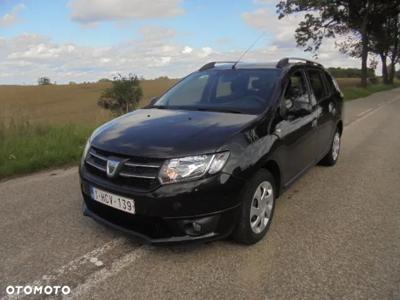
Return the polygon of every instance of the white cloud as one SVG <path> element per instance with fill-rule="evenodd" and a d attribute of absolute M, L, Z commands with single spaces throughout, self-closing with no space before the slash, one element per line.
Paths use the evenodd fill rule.
<path fill-rule="evenodd" d="M 26 34 L 12 38 L 0 38 L 0 54 L 3 58 L 0 62 L 0 84 L 11 83 L 35 83 L 40 76 L 47 76 L 60 83 L 71 81 L 92 81 L 105 77 L 110 78 L 118 72 L 124 74 L 132 72 L 147 78 L 154 78 L 160 76 L 181 77 L 199 68 L 204 64 L 213 60 L 230 60 L 238 58 L 242 51 L 219 52 L 209 46 L 197 47 L 173 42 L 174 31 L 168 28 L 152 27 L 145 27 L 140 30 L 143 36 L 137 39 L 105 48 L 95 47 L 85 47 L 70 43 L 57 43 L 48 38 L 32 34 Z M 249 58 L 265 58 L 266 54 L 262 52 L 257 52 L 249 55 Z"/>
<path fill-rule="evenodd" d="M 147 35 L 135 40 L 105 48 L 97 47 L 84 47 L 76 44 L 66 43 L 57 43 L 50 39 L 39 35 L 27 34 L 12 38 L 0 38 L 0 54 L 3 58 L 0 62 L 0 84 L 19 83 L 36 83 L 38 78 L 42 76 L 48 76 L 54 81 L 61 83 L 72 81 L 94 81 L 104 77 L 110 78 L 117 73 L 135 73 L 146 78 L 153 78 L 161 76 L 166 76 L 178 78 L 196 70 L 209 61 L 228 60 L 237 60 L 244 49 L 233 49 L 229 51 L 218 51 L 208 46 L 200 47 L 194 47 L 171 42 L 171 38 L 167 36 L 158 40 L 149 38 L 161 32 L 172 32 L 169 28 L 142 28 Z M 283 56 L 300 56 L 311 58 L 310 53 L 304 53 L 298 49 L 290 47 L 283 47 L 273 44 L 260 49 L 251 50 L 245 57 L 244 61 L 276 61 Z M 319 61 L 329 66 L 358 66 L 360 61 L 349 59 L 338 52 L 334 47 L 334 40 L 326 44 Z"/>
<path fill-rule="evenodd" d="M 186 45 L 182 51 L 182 54 L 189 54 L 193 52 L 193 49 L 191 47 L 187 46 Z"/>
<path fill-rule="evenodd" d="M 20 12 L 26 8 L 24 4 L 18 4 L 12 8 L 10 12 L 0 17 L 0 28 L 3 27 L 8 27 L 13 25 L 19 22 L 21 19 L 19 16 Z"/>
<path fill-rule="evenodd" d="M 173 29 L 164 27 L 156 26 L 145 26 L 141 28 L 140 27 L 139 31 L 142 37 L 143 41 L 146 41 L 146 43 L 154 43 L 159 44 L 161 40 L 162 41 L 169 40 L 173 39 L 176 35 L 176 31 Z"/>
<path fill-rule="evenodd" d="M 181 5 L 182 0 L 154 0 L 150 1 L 146 0 L 132 0 L 128 1 L 124 0 L 72 0 L 68 3 L 71 10 L 71 19 L 83 24 L 91 24 L 104 21 L 118 21 L 144 19 L 157 19 L 176 16 L 182 14 L 184 11 Z"/>
<path fill-rule="evenodd" d="M 274 42 L 280 45 L 285 46 L 295 46 L 295 30 L 299 23 L 303 17 L 302 15 L 291 15 L 286 17 L 282 19 L 278 19 L 278 17 L 276 13 L 266 8 L 260 8 L 251 12 L 246 12 L 241 15 L 247 25 L 256 29 L 270 33 L 274 34 Z"/>
<path fill-rule="evenodd" d="M 275 4 L 275 5 L 280 1 L 275 0 L 254 0 L 255 3 L 260 4 Z"/>
<path fill-rule="evenodd" d="M 166 75 L 173 77 L 180 77 L 198 67 L 200 58 L 212 51 L 208 48 L 193 48 L 186 45 L 182 45 L 170 42 L 175 33 L 169 28 L 146 27 L 141 29 L 142 37 L 131 41 L 104 48 L 98 47 L 85 47 L 71 43 L 57 43 L 48 38 L 33 34 L 25 34 L 12 38 L 0 37 L 0 54 L 3 58 L 0 62 L 0 84 L 9 83 L 35 83 L 39 76 L 48 76 L 59 83 L 71 81 L 88 81 L 96 80 L 102 77 L 112 77 L 116 72 L 127 73 L 132 72 L 150 78 Z M 186 54 L 182 55 L 183 50 Z"/>
<path fill-rule="evenodd" d="M 211 54 L 215 51 L 210 47 L 204 47 L 202 48 L 201 49 L 201 53 L 198 55 L 203 58 L 210 56 L 210 54 Z"/>

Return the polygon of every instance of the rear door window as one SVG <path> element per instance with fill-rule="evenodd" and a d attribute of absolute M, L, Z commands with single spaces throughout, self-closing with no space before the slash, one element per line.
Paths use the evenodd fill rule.
<path fill-rule="evenodd" d="M 320 101 L 328 96 L 328 94 L 326 88 L 324 84 L 323 75 L 321 71 L 317 70 L 310 70 L 307 72 L 309 77 L 311 87 L 317 101 Z"/>
<path fill-rule="evenodd" d="M 335 80 L 329 73 L 325 72 L 325 76 L 329 93 L 332 94 L 337 93 L 335 92 L 340 92 L 339 86 Z"/>

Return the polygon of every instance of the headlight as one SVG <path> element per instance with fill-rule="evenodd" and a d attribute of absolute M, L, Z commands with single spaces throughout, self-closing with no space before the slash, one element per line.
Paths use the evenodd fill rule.
<path fill-rule="evenodd" d="M 210 155 L 203 155 L 179 158 L 168 160 L 164 163 L 160 171 L 159 178 L 161 183 L 165 184 L 178 182 L 190 180 L 202 177 L 208 172 L 210 174 L 214 174 L 220 171 L 224 166 L 229 156 L 229 152 L 224 152 Z"/>
<path fill-rule="evenodd" d="M 91 144 L 91 138 L 89 138 L 86 143 L 82 156 L 81 161 L 81 165 L 82 167 L 84 163 L 87 155 L 89 151 Z"/>
<path fill-rule="evenodd" d="M 82 167 L 84 163 L 90 148 L 92 140 L 104 129 L 112 125 L 113 120 L 112 120 L 100 126 L 94 130 L 88 139 L 85 146 L 81 159 L 81 165 Z"/>

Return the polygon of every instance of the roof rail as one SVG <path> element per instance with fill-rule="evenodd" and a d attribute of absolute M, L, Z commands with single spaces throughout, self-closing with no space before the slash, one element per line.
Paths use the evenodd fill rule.
<path fill-rule="evenodd" d="M 322 67 L 322 65 L 321 64 L 314 61 L 309 60 L 307 59 L 295 57 L 288 57 L 280 59 L 276 66 L 278 68 L 283 68 L 283 67 L 288 65 L 289 64 L 291 60 L 299 61 L 305 63 L 305 64 L 309 64 Z"/>
<path fill-rule="evenodd" d="M 215 62 L 211 62 L 204 65 L 199 69 L 199 71 L 203 71 L 214 68 L 216 64 L 234 64 L 237 62 L 233 61 L 213 61 Z"/>

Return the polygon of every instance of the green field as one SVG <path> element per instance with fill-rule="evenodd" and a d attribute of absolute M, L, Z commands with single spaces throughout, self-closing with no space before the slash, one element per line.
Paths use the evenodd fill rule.
<path fill-rule="evenodd" d="M 346 87 L 342 89 L 346 101 L 354 100 L 354 99 L 366 97 L 374 93 L 400 87 L 400 83 L 398 82 L 397 82 L 393 85 L 385 85 L 380 83 L 380 84 L 371 85 L 366 88 L 362 88 L 357 86 L 352 86 Z"/>
<path fill-rule="evenodd" d="M 0 86 L 0 179 L 48 168 L 54 168 L 78 163 L 82 151 L 87 138 L 95 127 L 111 118 L 111 114 L 97 106 L 97 101 L 102 91 L 110 85 L 110 83 L 95 83 L 91 84 L 56 85 L 44 86 Z M 399 86 L 372 85 L 365 89 L 358 87 L 359 79 L 355 78 L 337 79 L 347 100 L 363 97 L 376 92 Z M 139 106 L 146 105 L 151 97 L 158 96 L 177 81 L 172 79 L 142 80 L 144 96 Z"/>
<path fill-rule="evenodd" d="M 31 172 L 43 169 L 59 167 L 71 164 L 75 164 L 78 162 L 87 138 L 92 131 L 94 127 L 80 124 L 51 125 L 33 124 L 20 122 L 16 124 L 11 123 L 6 127 L 0 126 L 0 179 L 7 177 Z"/>

